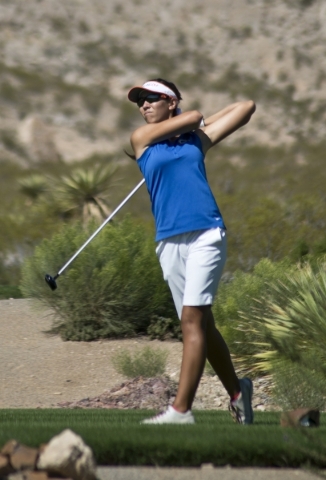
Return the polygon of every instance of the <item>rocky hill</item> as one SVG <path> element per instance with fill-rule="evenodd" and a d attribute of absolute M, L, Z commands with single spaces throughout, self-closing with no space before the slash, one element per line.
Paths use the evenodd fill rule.
<path fill-rule="evenodd" d="M 199 108 L 206 116 L 237 99 L 252 97 L 257 103 L 257 111 L 250 125 L 229 139 L 229 143 L 263 144 L 267 146 L 289 145 L 302 140 L 311 143 L 321 142 L 325 137 L 326 102 L 326 0 L 167 0 L 163 2 L 139 0 L 29 0 L 0 0 L 0 159 L 11 158 L 27 164 L 33 161 L 46 160 L 53 161 L 60 157 L 68 161 L 81 160 L 95 153 L 118 155 L 126 145 L 132 128 L 141 123 L 137 109 L 126 101 L 128 88 L 158 75 L 176 82 L 183 94 L 183 108 Z"/>

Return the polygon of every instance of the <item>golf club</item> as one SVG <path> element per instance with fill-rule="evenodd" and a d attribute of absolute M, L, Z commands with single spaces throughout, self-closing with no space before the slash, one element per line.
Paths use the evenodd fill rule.
<path fill-rule="evenodd" d="M 53 291 L 57 288 L 56 280 L 81 252 L 95 237 L 104 227 L 136 192 L 144 183 L 146 179 L 142 179 L 141 181 L 129 194 L 111 214 L 91 236 L 79 249 L 67 262 L 58 272 L 54 277 L 48 274 L 45 275 L 45 281 Z"/>

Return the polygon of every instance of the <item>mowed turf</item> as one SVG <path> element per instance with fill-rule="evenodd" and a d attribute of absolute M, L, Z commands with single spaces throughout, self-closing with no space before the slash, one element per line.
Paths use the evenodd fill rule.
<path fill-rule="evenodd" d="M 234 424 L 228 412 L 218 411 L 194 411 L 197 424 L 180 426 L 166 425 L 140 425 L 140 421 L 154 413 L 147 410 L 69 410 L 61 409 L 2 409 L 0 413 L 0 446 L 10 439 L 15 439 L 26 445 L 36 447 L 47 442 L 55 435 L 68 428 L 80 435 L 93 450 L 99 465 L 141 465 L 198 466 L 204 463 L 212 463 L 217 466 L 229 465 L 238 466 L 284 466 L 289 467 L 310 466 L 326 468 L 326 427 L 322 425 L 326 418 L 325 413 L 321 417 L 321 426 L 317 428 L 281 428 L 280 423 L 280 413 L 260 412 L 255 414 L 255 424 L 250 426 L 242 426 Z"/>

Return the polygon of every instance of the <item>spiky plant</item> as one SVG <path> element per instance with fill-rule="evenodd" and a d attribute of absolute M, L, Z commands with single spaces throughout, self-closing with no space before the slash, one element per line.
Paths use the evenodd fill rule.
<path fill-rule="evenodd" d="M 307 264 L 296 272 L 290 279 L 287 285 L 282 283 L 274 285 L 274 294 L 278 301 L 271 300 L 268 305 L 268 312 L 263 319 L 270 343 L 274 351 L 288 359 L 295 361 L 300 361 L 303 355 L 313 347 L 315 351 L 318 351 L 325 366 L 326 375 L 326 355 L 325 351 L 326 331 L 326 262 L 320 261 L 315 271 Z M 259 356 L 263 361 L 265 357 L 263 354 Z"/>
<path fill-rule="evenodd" d="M 226 284 L 221 284 L 218 297 L 213 307 L 214 316 L 218 325 L 230 348 L 238 371 L 242 374 L 256 376 L 262 372 L 254 355 L 261 352 L 262 348 L 269 349 L 269 344 L 266 348 L 257 344 L 265 341 L 265 337 L 262 333 L 262 319 L 267 309 L 267 303 L 273 292 L 273 285 L 279 281 L 287 284 L 287 277 L 297 268 L 286 260 L 279 262 L 273 262 L 268 259 L 262 259 L 250 273 L 236 272 L 232 281 Z"/>
<path fill-rule="evenodd" d="M 274 375 L 275 391 L 278 398 L 282 400 L 283 404 L 294 406 L 310 406 L 315 400 L 315 406 L 326 406 L 326 354 L 325 350 L 326 338 L 326 262 L 321 260 L 315 270 L 308 264 L 298 269 L 295 275 L 289 277 L 287 283 L 280 283 L 273 286 L 273 296 L 268 300 L 266 309 L 263 315 L 254 312 L 251 321 L 251 327 L 258 338 L 254 343 L 261 350 L 253 356 L 257 361 L 256 368 Z"/>
<path fill-rule="evenodd" d="M 29 176 L 19 180 L 20 191 L 29 198 L 30 201 L 34 201 L 38 199 L 47 189 L 47 182 L 46 178 L 42 175 L 37 174 L 33 174 Z"/>
<path fill-rule="evenodd" d="M 67 213 L 82 219 L 83 223 L 87 223 L 91 219 L 101 220 L 108 216 L 111 212 L 109 205 L 109 200 L 113 184 L 113 179 L 118 167 L 110 165 L 106 167 L 98 165 L 92 168 L 84 169 L 78 168 L 72 171 L 71 174 L 64 176 L 54 182 L 54 197 L 58 204 L 59 209 L 61 209 L 62 213 Z"/>

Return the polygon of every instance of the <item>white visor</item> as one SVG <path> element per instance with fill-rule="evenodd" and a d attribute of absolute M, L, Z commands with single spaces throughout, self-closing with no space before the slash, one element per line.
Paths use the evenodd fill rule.
<path fill-rule="evenodd" d="M 170 88 L 163 84 L 155 81 L 149 81 L 144 83 L 141 87 L 134 87 L 129 91 L 128 95 L 128 99 L 136 104 L 139 99 L 141 92 L 145 91 L 164 94 L 168 96 L 169 97 L 177 99 L 177 95 Z"/>

